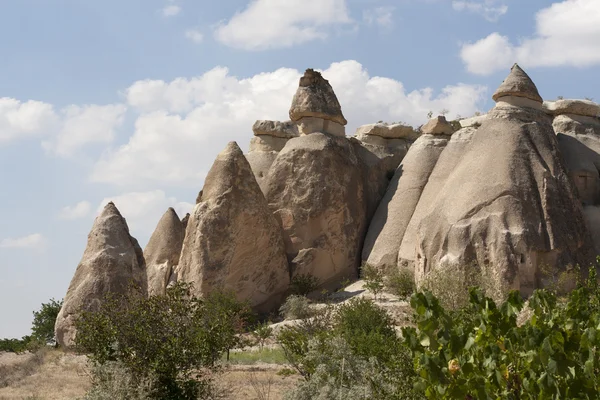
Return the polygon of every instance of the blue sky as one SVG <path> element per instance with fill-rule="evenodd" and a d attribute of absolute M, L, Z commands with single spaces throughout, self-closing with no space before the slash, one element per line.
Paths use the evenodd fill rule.
<path fill-rule="evenodd" d="M 29 332 L 33 310 L 52 297 L 62 299 L 85 247 L 87 235 L 99 208 L 112 199 L 127 219 L 132 233 L 144 246 L 161 214 L 171 205 L 181 214 L 189 210 L 216 155 L 232 139 L 246 149 L 252 135 L 251 126 L 255 119 L 285 119 L 301 71 L 309 67 L 322 70 L 335 89 L 348 122 L 347 132 L 350 136 L 359 125 L 379 121 L 404 121 L 417 126 L 425 121 L 427 112 L 448 109 L 450 117 L 469 115 L 492 108 L 491 95 L 517 60 L 535 81 L 544 99 L 600 97 L 600 2 L 596 0 L 543 1 L 539 0 L 231 0 L 218 2 L 183 0 L 5 0 L 0 3 L 0 178 L 0 337 L 19 337 Z"/>

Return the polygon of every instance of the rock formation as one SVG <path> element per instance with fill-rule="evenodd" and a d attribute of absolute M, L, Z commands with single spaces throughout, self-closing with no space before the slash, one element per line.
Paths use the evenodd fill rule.
<path fill-rule="evenodd" d="M 255 136 L 251 139 L 249 152 L 246 156 L 258 183 L 264 194 L 264 179 L 277 155 L 285 145 L 289 139 L 298 136 L 298 127 L 294 122 L 290 121 L 283 122 L 275 121 L 257 120 L 252 128 Z"/>
<path fill-rule="evenodd" d="M 181 221 L 173 208 L 169 208 L 165 213 L 160 220 L 147 245 L 144 250 L 144 257 L 147 269 L 148 291 L 148 295 L 160 295 L 164 293 L 176 266 L 178 265 L 185 233 L 184 223 Z"/>
<path fill-rule="evenodd" d="M 125 293 L 130 283 L 138 285 L 145 291 L 146 287 L 146 272 L 143 254 L 136 239 L 131 236 L 126 222 L 113 203 L 109 202 L 95 221 L 88 238 L 87 246 L 70 284 L 55 325 L 55 332 L 58 344 L 68 348 L 73 346 L 76 333 L 74 324 L 76 316 L 83 310 L 87 311 L 96 309 L 104 296 L 108 293 Z"/>
<path fill-rule="evenodd" d="M 234 292 L 239 300 L 247 300 L 258 310 L 269 310 L 279 305 L 282 296 L 289 286 L 289 271 L 280 227 L 270 210 L 247 161 L 236 142 L 230 142 L 218 156 L 206 178 L 199 202 L 195 207 L 189 220 L 177 272 L 178 280 L 194 284 L 196 294 L 202 295 L 218 289 Z"/>
<path fill-rule="evenodd" d="M 476 263 L 490 274 L 490 284 L 503 291 L 513 287 L 528 295 L 536 287 L 543 285 L 540 269 L 544 264 L 563 267 L 578 262 L 585 266 L 591 251 L 591 243 L 580 206 L 560 155 L 550 119 L 542 110 L 542 101 L 534 84 L 516 64 L 510 74 L 494 95 L 496 106 L 469 139 L 460 157 L 451 157 L 450 167 L 444 166 L 446 179 L 433 179 L 433 195 L 424 195 L 430 189 L 428 183 L 410 223 L 415 228 L 413 232 L 406 231 L 401 244 L 399 262 L 414 265 L 417 281 L 430 271 L 450 265 L 468 265 Z"/>
<path fill-rule="evenodd" d="M 299 87 L 295 93 L 289 113 L 290 119 L 297 123 L 299 132 L 304 135 L 316 132 L 325 133 L 337 136 L 345 136 L 345 126 L 347 122 L 342 113 L 340 104 L 331 86 L 328 81 L 324 79 L 320 73 L 308 68 L 300 79 Z"/>

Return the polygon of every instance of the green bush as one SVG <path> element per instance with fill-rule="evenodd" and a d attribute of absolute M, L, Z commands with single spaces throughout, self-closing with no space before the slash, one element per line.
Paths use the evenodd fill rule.
<path fill-rule="evenodd" d="M 118 399 L 145 400 L 152 397 L 152 391 L 153 379 L 149 377 L 141 379 L 136 379 L 126 367 L 121 362 L 108 362 L 103 364 L 93 365 L 91 369 L 90 374 L 92 381 L 92 387 L 84 397 L 83 400 L 114 400 Z"/>
<path fill-rule="evenodd" d="M 516 319 L 524 304 L 518 292 L 512 291 L 506 301 L 499 306 L 480 289 L 470 289 L 470 318 L 458 318 L 449 314 L 441 305 L 439 300 L 429 292 L 414 294 L 410 302 L 416 313 L 417 328 L 404 328 L 403 333 L 413 354 L 419 375 L 416 387 L 431 399 L 597 399 L 600 392 L 600 290 L 594 268 L 590 268 L 590 278 L 563 301 L 559 301 L 554 293 L 546 290 L 536 290 L 529 300 L 532 316 L 527 322 L 519 326 Z"/>
<path fill-rule="evenodd" d="M 49 303 L 42 303 L 40 310 L 33 312 L 34 318 L 32 324 L 32 338 L 37 340 L 45 344 L 51 344 L 55 343 L 55 337 L 54 328 L 58 314 L 63 304 L 63 300 L 57 301 L 54 299 L 50 299 Z"/>
<path fill-rule="evenodd" d="M 273 334 L 273 330 L 270 325 L 271 324 L 270 320 L 257 325 L 252 333 L 259 346 L 260 350 L 262 351 L 265 341 L 269 339 Z"/>
<path fill-rule="evenodd" d="M 146 297 L 133 287 L 124 295 L 107 295 L 97 311 L 83 312 L 76 322 L 76 345 L 79 350 L 88 354 L 90 360 L 96 365 L 104 365 L 111 362 L 118 362 L 128 371 L 134 384 L 150 380 L 152 384 L 152 399 L 185 399 L 208 398 L 211 381 L 201 372 L 214 370 L 223 353 L 234 347 L 239 340 L 237 334 L 245 330 L 249 314 L 246 306 L 237 302 L 232 294 L 213 293 L 200 300 L 191 294 L 191 286 L 180 283 L 168 289 L 166 295 Z"/>
<path fill-rule="evenodd" d="M 319 284 L 319 280 L 312 275 L 308 274 L 298 274 L 292 278 L 290 286 L 291 292 L 296 295 L 305 296 L 314 291 L 318 288 Z"/>
<path fill-rule="evenodd" d="M 381 271 L 370 264 L 364 263 L 361 269 L 361 277 L 365 282 L 364 287 L 372 293 L 376 300 L 378 295 L 383 290 L 384 286 L 383 281 L 384 283 L 383 275 Z"/>
<path fill-rule="evenodd" d="M 414 277 L 414 272 L 406 268 L 392 268 L 385 278 L 385 286 L 387 291 L 394 295 L 398 296 L 402 300 L 408 299 L 414 293 L 416 289 Z"/>
<path fill-rule="evenodd" d="M 312 315 L 312 311 L 309 300 L 305 296 L 297 295 L 290 295 L 286 300 L 279 310 L 281 315 L 286 319 L 304 319 L 309 317 Z"/>

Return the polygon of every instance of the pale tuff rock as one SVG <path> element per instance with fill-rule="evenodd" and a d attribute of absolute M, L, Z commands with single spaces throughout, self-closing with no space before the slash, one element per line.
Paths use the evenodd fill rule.
<path fill-rule="evenodd" d="M 186 214 L 182 220 L 181 221 L 183 228 L 184 232 L 184 234 L 190 217 L 190 213 L 186 213 Z"/>
<path fill-rule="evenodd" d="M 374 136 L 386 139 L 401 139 L 416 140 L 419 136 L 419 132 L 414 130 L 413 127 L 401 124 L 394 124 L 377 123 L 360 126 L 354 135 L 361 140 L 366 137 Z"/>
<path fill-rule="evenodd" d="M 283 295 L 289 285 L 289 271 L 280 227 L 270 210 L 245 157 L 235 142 L 230 142 L 226 148 L 219 154 L 206 178 L 203 190 L 189 220 L 177 273 L 177 280 L 194 284 L 196 294 L 201 295 L 220 289 L 234 292 L 239 300 L 247 300 L 255 309 L 267 311 L 280 304 Z"/>
<path fill-rule="evenodd" d="M 320 73 L 311 69 L 307 69 L 299 82 L 299 87 L 296 92 L 293 99 L 289 114 L 291 120 L 297 122 L 302 118 L 311 117 L 319 118 L 331 121 L 341 125 L 346 125 L 347 122 L 342 113 L 341 107 L 337 98 L 331 86 L 328 81 L 324 79 Z"/>
<path fill-rule="evenodd" d="M 269 172 L 267 179 L 267 199 L 272 212 L 276 215 L 282 226 L 285 246 L 288 257 L 291 261 L 292 276 L 300 274 L 310 274 L 316 277 L 323 286 L 338 283 L 345 277 L 356 277 L 360 259 L 360 250 L 366 223 L 366 207 L 361 164 L 350 141 L 346 139 L 319 133 L 291 139 L 278 155 Z"/>
<path fill-rule="evenodd" d="M 364 244 L 362 255 L 363 260 L 377 267 L 389 267 L 397 265 L 398 253 L 402 238 L 420 198 L 421 194 L 440 155 L 448 142 L 448 136 L 421 135 L 412 145 L 396 171 L 370 223 Z"/>
<path fill-rule="evenodd" d="M 421 131 L 423 134 L 440 135 L 451 135 L 454 131 L 453 127 L 449 124 L 444 116 L 439 116 L 429 120 L 426 124 L 421 127 Z"/>
<path fill-rule="evenodd" d="M 325 133 L 336 136 L 345 137 L 345 129 L 344 125 L 325 119 L 317 117 L 304 117 L 297 120 L 299 135 L 306 135 L 314 133 Z"/>
<path fill-rule="evenodd" d="M 514 64 L 509 75 L 507 77 L 492 96 L 493 100 L 497 102 L 501 98 L 506 96 L 521 97 L 529 99 L 542 104 L 543 101 L 535 85 L 528 75 L 516 64 Z"/>
<path fill-rule="evenodd" d="M 97 309 L 101 301 L 107 293 L 125 293 L 131 283 L 139 286 L 145 294 L 146 288 L 146 273 L 143 253 L 136 239 L 130 236 L 126 221 L 111 201 L 105 207 L 100 215 L 96 218 L 89 234 L 86 248 L 69 286 L 64 302 L 56 321 L 55 332 L 58 344 L 66 348 L 73 347 L 76 334 L 75 320 L 81 311 L 91 311 Z"/>
<path fill-rule="evenodd" d="M 149 295 L 160 295 L 164 294 L 175 267 L 178 265 L 185 233 L 185 227 L 173 208 L 169 208 L 165 213 L 160 220 L 147 245 L 144 250 L 144 256 L 146 263 Z M 189 213 L 186 217 L 189 219 Z"/>
<path fill-rule="evenodd" d="M 487 118 L 487 114 L 482 114 L 484 115 L 480 115 L 472 117 L 459 120 L 460 126 L 461 124 L 461 128 L 472 127 L 479 127 Z"/>
<path fill-rule="evenodd" d="M 282 138 L 287 138 L 287 139 L 298 136 L 298 128 L 296 124 L 292 121 L 287 121 L 283 122 L 279 121 L 261 120 L 257 120 L 253 125 L 252 129 L 255 136 L 270 136 Z"/>
<path fill-rule="evenodd" d="M 546 112 L 552 115 L 574 114 L 575 115 L 599 118 L 600 116 L 600 105 L 588 100 L 583 100 L 561 99 L 562 100 L 550 101 L 546 101 L 543 103 L 543 107 Z"/>

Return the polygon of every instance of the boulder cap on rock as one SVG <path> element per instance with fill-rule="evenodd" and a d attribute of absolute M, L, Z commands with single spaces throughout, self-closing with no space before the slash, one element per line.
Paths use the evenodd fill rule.
<path fill-rule="evenodd" d="M 600 105 L 589 100 L 569 99 L 561 99 L 554 101 L 545 101 L 543 104 L 544 111 L 552 115 L 574 114 L 576 115 L 594 117 L 600 117 Z"/>
<path fill-rule="evenodd" d="M 542 104 L 543 100 L 539 93 L 537 88 L 531 79 L 524 70 L 520 68 L 518 64 L 515 63 L 512 68 L 508 76 L 498 88 L 491 98 L 495 101 L 498 101 L 501 97 L 508 96 L 524 97 Z"/>
<path fill-rule="evenodd" d="M 453 127 L 448 122 L 444 116 L 439 116 L 431 119 L 424 125 L 422 126 L 421 131 L 423 134 L 442 135 L 451 135 L 454 131 Z"/>
<path fill-rule="evenodd" d="M 282 138 L 290 138 L 299 136 L 298 129 L 297 125 L 292 121 L 283 121 L 261 120 L 257 120 L 252 127 L 253 132 L 255 136 L 272 136 Z"/>
<path fill-rule="evenodd" d="M 348 122 L 343 115 L 340 104 L 333 89 L 327 80 L 322 77 L 321 73 L 312 69 L 307 69 L 304 74 L 300 79 L 298 88 L 293 98 L 289 113 L 291 121 L 297 121 L 304 117 L 315 117 L 333 121 L 345 126 Z"/>
<path fill-rule="evenodd" d="M 419 137 L 419 133 L 410 126 L 402 124 L 395 124 L 375 123 L 360 126 L 356 131 L 355 136 L 358 137 L 365 135 L 372 136 L 378 136 L 387 139 L 407 139 L 414 140 Z"/>

